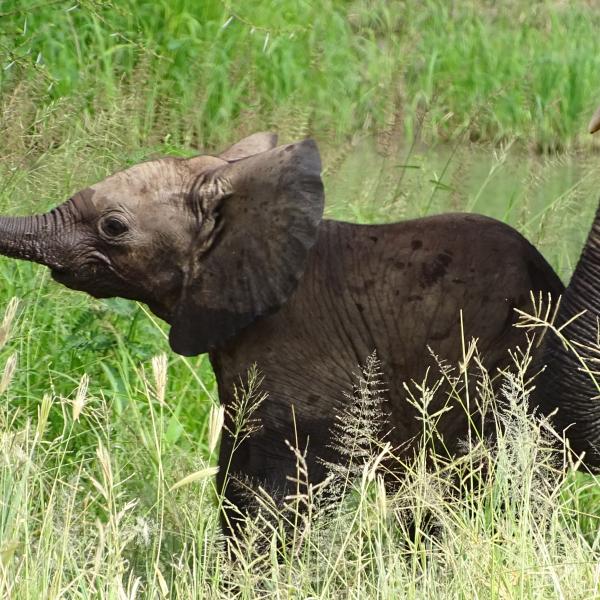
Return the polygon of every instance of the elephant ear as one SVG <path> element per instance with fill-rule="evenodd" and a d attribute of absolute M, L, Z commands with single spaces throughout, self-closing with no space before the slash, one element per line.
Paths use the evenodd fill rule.
<path fill-rule="evenodd" d="M 218 156 L 220 158 L 229 162 L 240 160 L 272 149 L 276 147 L 278 138 L 277 134 L 269 132 L 258 132 L 241 140 L 227 149 Z"/>
<path fill-rule="evenodd" d="M 213 231 L 211 243 L 202 242 L 187 274 L 182 293 L 171 320 L 170 345 L 175 352 L 188 356 L 203 353 L 219 346 L 259 317 L 274 312 L 283 304 L 295 289 L 305 267 L 309 252 L 316 241 L 323 210 L 324 199 L 319 152 L 314 141 L 306 140 L 299 143 L 283 146 L 218 168 L 202 179 L 193 195 L 203 219 L 199 240 L 206 240 L 208 231 Z"/>

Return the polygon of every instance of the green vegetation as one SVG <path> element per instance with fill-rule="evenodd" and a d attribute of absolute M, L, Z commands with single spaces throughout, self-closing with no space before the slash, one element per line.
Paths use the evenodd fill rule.
<path fill-rule="evenodd" d="M 160 141 L 204 147 L 230 140 L 230 131 L 238 133 L 273 126 L 292 136 L 307 131 L 321 139 L 342 140 L 363 130 L 372 131 L 388 124 L 391 114 L 399 113 L 408 140 L 423 125 L 425 140 L 454 139 L 467 133 L 472 140 L 497 142 L 517 138 L 538 149 L 563 148 L 579 141 L 583 123 L 595 105 L 600 84 L 600 16 L 592 3 L 566 3 L 553 0 L 531 3 L 509 0 L 498 5 L 480 0 L 450 3 L 437 0 L 394 2 L 281 0 L 274 2 L 159 0 L 155 2 L 83 0 L 40 3 L 33 0 L 5 0 L 0 7 L 0 81 L 5 95 L 15 94 L 24 126 L 42 127 L 54 113 L 85 115 L 114 112 L 116 104 L 126 115 L 127 137 L 139 145 Z"/>
<path fill-rule="evenodd" d="M 323 151 L 328 215 L 366 222 L 405 218 L 449 210 L 473 210 L 502 218 L 527 235 L 566 279 L 570 274 L 595 209 L 600 174 L 584 128 L 600 97 L 600 17 L 592 3 L 538 2 L 445 2 L 309 1 L 245 2 L 180 0 L 48 2 L 9 0 L 0 4 L 0 212 L 24 214 L 43 210 L 109 173 L 156 153 L 191 154 L 195 148 L 217 149 L 255 130 L 277 129 L 285 141 L 311 134 Z M 399 490 L 385 499 L 372 461 L 338 510 L 323 517 L 318 499 L 310 499 L 316 516 L 308 531 L 292 505 L 287 514 L 300 521 L 293 543 L 279 550 L 274 542 L 257 555 L 243 550 L 233 566 L 220 551 L 216 504 L 208 465 L 214 464 L 209 415 L 217 396 L 207 357 L 186 360 L 167 351 L 163 325 L 140 305 L 122 300 L 98 301 L 52 283 L 45 268 L 3 259 L 0 263 L 0 305 L 10 313 L 0 332 L 0 456 L 0 595 L 16 597 L 128 597 L 143 596 L 228 597 L 265 597 L 498 598 L 592 597 L 597 591 L 599 497 L 596 479 L 557 472 L 561 454 L 549 449 L 546 426 L 523 418 L 523 384 L 513 380 L 501 415 L 511 424 L 497 450 L 481 445 L 452 466 L 438 464 L 426 476 L 423 451 Z M 487 465 L 476 483 L 464 475 L 473 463 Z M 174 484 L 193 472 L 198 480 L 169 491 Z M 415 389 L 415 402 L 426 402 L 429 391 Z M 9 308 L 12 297 L 21 299 L 13 317 Z M 375 444 L 373 459 L 384 449 Z"/>

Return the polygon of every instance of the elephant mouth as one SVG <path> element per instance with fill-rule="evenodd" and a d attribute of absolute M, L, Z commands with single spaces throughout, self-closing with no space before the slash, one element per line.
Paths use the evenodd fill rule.
<path fill-rule="evenodd" d="M 119 294 L 119 290 L 113 289 L 110 283 L 111 278 L 107 278 L 107 265 L 95 262 L 75 269 L 63 267 L 55 267 L 51 268 L 51 276 L 53 280 L 73 290 L 86 292 L 96 298 L 106 298 L 113 297 Z"/>
<path fill-rule="evenodd" d="M 51 275 L 54 280 L 61 284 L 71 287 L 78 281 L 82 282 L 82 278 L 80 276 L 76 276 L 73 272 L 65 268 L 52 268 L 51 271 Z"/>
<path fill-rule="evenodd" d="M 117 295 L 103 288 L 100 282 L 93 276 L 88 273 L 84 277 L 81 273 L 76 274 L 66 269 L 51 269 L 51 277 L 57 282 L 71 289 L 78 291 L 83 291 L 91 295 L 96 298 L 108 298 Z"/>
<path fill-rule="evenodd" d="M 69 279 L 69 274 L 67 270 L 62 268 L 52 268 L 51 271 L 51 275 L 53 279 L 61 284 Z"/>
<path fill-rule="evenodd" d="M 103 287 L 103 281 L 107 281 L 107 274 L 113 271 L 110 260 L 102 253 L 95 250 L 86 254 L 71 257 L 63 263 L 50 265 L 51 273 L 54 280 L 64 285 L 77 289 L 81 289 L 87 284 L 92 284 L 96 287 Z"/>

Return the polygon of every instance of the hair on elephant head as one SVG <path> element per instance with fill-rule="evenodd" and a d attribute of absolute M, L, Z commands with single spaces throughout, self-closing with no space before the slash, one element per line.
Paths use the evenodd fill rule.
<path fill-rule="evenodd" d="M 48 264 L 56 281 L 99 297 L 119 296 L 146 302 L 154 312 L 171 324 L 169 340 L 174 351 L 187 356 L 209 351 L 256 319 L 277 309 L 295 289 L 316 236 L 323 209 L 323 189 L 320 177 L 320 159 L 316 144 L 312 140 L 276 147 L 277 136 L 270 133 L 257 133 L 239 142 L 217 156 L 199 156 L 189 159 L 165 158 L 142 163 L 120 172 L 80 192 L 47 214 L 34 217 L 0 218 L 0 253 Z"/>

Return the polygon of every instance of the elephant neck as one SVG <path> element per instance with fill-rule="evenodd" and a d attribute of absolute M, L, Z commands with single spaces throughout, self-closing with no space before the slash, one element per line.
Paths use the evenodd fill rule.
<path fill-rule="evenodd" d="M 310 415 L 312 410 L 317 412 L 312 416 L 319 418 L 318 411 L 326 411 L 343 396 L 344 389 L 351 389 L 354 382 L 353 370 L 361 366 L 376 347 L 371 330 L 358 318 L 363 306 L 355 303 L 347 291 L 353 286 L 352 277 L 355 272 L 349 264 L 360 250 L 351 244 L 356 244 L 355 225 L 336 221 L 324 220 L 321 224 L 317 241 L 310 251 L 303 274 L 295 291 L 276 313 L 258 319 L 221 347 L 210 352 L 210 357 L 219 385 L 219 396 L 226 404 L 231 397 L 231 390 L 254 364 L 265 377 L 263 388 L 283 406 L 294 404 L 299 414 Z M 328 398 L 332 403 L 326 401 L 311 409 L 307 404 L 309 398 Z"/>

